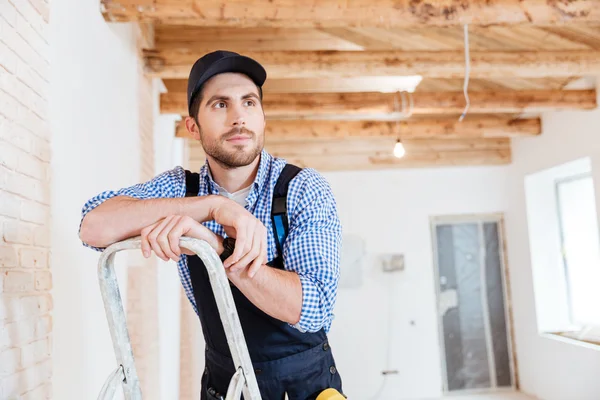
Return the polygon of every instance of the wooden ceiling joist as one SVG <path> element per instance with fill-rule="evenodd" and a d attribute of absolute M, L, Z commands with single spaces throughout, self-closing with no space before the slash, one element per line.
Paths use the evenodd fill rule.
<path fill-rule="evenodd" d="M 268 72 L 268 77 L 278 79 L 301 78 L 327 78 L 377 76 L 420 75 L 429 78 L 462 78 L 465 74 L 465 61 L 463 52 L 412 52 L 390 51 L 356 51 L 310 52 L 288 51 L 290 52 L 270 52 L 244 53 L 260 62 Z M 543 52 L 470 52 L 470 77 L 475 78 L 511 77 L 530 78 L 581 76 L 600 72 L 600 52 L 590 51 L 547 51 Z M 146 71 L 149 76 L 164 78 L 187 78 L 192 65 L 201 54 L 163 49 L 165 50 L 144 50 Z"/>
<path fill-rule="evenodd" d="M 446 139 L 408 139 L 403 142 L 407 152 L 401 160 L 392 156 L 395 140 L 383 139 L 356 139 L 352 138 L 312 141 L 289 140 L 283 141 L 267 137 L 265 147 L 271 154 L 303 167 L 310 167 L 325 171 L 377 169 L 411 167 L 475 165 L 493 165 L 506 164 L 511 161 L 510 138 Z M 195 169 L 205 162 L 205 154 L 200 144 L 190 140 L 188 144 L 191 163 Z"/>
<path fill-rule="evenodd" d="M 595 0 L 564 1 L 518 0 L 453 0 L 431 1 L 397 0 L 356 0 L 350 1 L 328 0 L 317 0 L 300 6 L 295 2 L 286 0 L 101 0 L 102 12 L 107 21 L 146 21 L 199 26 L 276 27 L 289 27 L 396 26 L 449 25 L 534 24 L 543 25 L 560 24 L 568 22 L 585 23 L 600 22 L 600 8 Z"/>
<path fill-rule="evenodd" d="M 302 79 L 276 79 L 268 78 L 263 88 L 265 95 L 272 93 L 336 93 L 379 92 L 388 93 L 400 90 L 407 90 L 405 77 L 396 76 L 374 77 L 365 76 L 358 78 L 324 78 Z M 576 77 L 562 78 L 521 78 L 506 77 L 502 78 L 478 79 L 469 79 L 469 93 L 484 91 L 488 92 L 519 91 L 546 91 L 561 90 L 570 82 L 579 78 Z M 421 80 L 417 88 L 417 93 L 430 92 L 462 92 L 464 85 L 464 79 L 428 79 Z M 169 92 L 185 92 L 187 88 L 187 79 L 164 79 L 164 84 Z"/>
<path fill-rule="evenodd" d="M 201 54 L 224 49 L 241 53 L 267 51 L 383 51 L 396 50 L 409 52 L 422 51 L 464 51 L 464 31 L 462 26 L 410 28 L 393 28 L 389 29 L 373 27 L 357 28 L 346 27 L 336 28 L 258 28 L 200 27 L 173 25 L 157 25 L 155 29 L 155 49 L 176 49 L 180 52 Z M 600 50 L 600 25 L 571 24 L 564 26 L 543 27 L 531 25 L 509 26 L 469 26 L 469 47 L 471 52 L 494 51 L 541 51 Z"/>
<path fill-rule="evenodd" d="M 268 93 L 264 95 L 263 106 L 267 117 L 271 119 L 325 117 L 343 119 L 351 117 L 355 119 L 385 119 L 402 107 L 403 97 L 395 93 L 326 93 L 312 94 L 308 93 L 280 94 Z M 501 113 L 512 114 L 550 109 L 596 109 L 596 90 L 591 90 L 572 91 L 474 92 L 469 94 L 470 102 L 469 113 Z M 463 92 L 418 92 L 404 98 L 407 107 L 411 96 L 413 104 L 412 112 L 414 115 L 433 114 L 460 114 L 466 105 Z M 161 94 L 161 113 L 187 114 L 187 97 L 185 92 L 169 92 Z"/>
<path fill-rule="evenodd" d="M 265 132 L 266 137 L 274 140 L 299 139 L 312 139 L 316 140 L 338 138 L 398 138 L 399 136 L 403 139 L 439 139 L 510 137 L 533 136 L 541 134 L 541 123 L 539 119 L 512 119 L 492 117 L 471 117 L 459 122 L 457 118 L 448 119 L 414 120 L 395 122 L 371 121 L 340 121 L 318 120 L 268 120 Z M 176 137 L 190 137 L 183 123 L 179 122 L 176 128 Z"/>

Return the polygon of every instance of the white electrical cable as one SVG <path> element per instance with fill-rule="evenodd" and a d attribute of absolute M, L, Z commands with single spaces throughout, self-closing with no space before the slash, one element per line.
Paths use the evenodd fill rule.
<path fill-rule="evenodd" d="M 465 54 L 465 77 L 464 81 L 463 90 L 466 101 L 466 105 L 461 116 L 460 115 L 459 121 L 462 121 L 465 117 L 470 105 L 470 102 L 468 94 L 468 88 L 470 69 L 470 60 L 469 45 L 468 26 L 466 23 L 464 26 L 464 32 Z"/>

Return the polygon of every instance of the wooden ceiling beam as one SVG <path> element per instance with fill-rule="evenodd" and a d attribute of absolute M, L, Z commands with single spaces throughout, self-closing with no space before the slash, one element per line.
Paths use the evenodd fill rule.
<path fill-rule="evenodd" d="M 512 119 L 492 117 L 468 117 L 460 123 L 457 118 L 448 119 L 414 120 L 395 122 L 373 121 L 341 121 L 319 120 L 274 120 L 268 121 L 265 132 L 266 137 L 275 140 L 296 140 L 300 139 L 313 140 L 344 138 L 395 138 L 399 136 L 403 139 L 440 139 L 510 137 L 535 136 L 541 134 L 541 123 L 539 119 Z M 190 137 L 183 123 L 179 122 L 176 127 L 176 137 Z"/>
<path fill-rule="evenodd" d="M 402 107 L 402 97 L 395 93 L 300 93 L 288 94 L 264 93 L 263 107 L 268 119 L 297 118 L 367 119 L 389 119 L 397 109 Z M 493 92 L 473 92 L 469 94 L 470 102 L 469 113 L 496 113 L 515 114 L 525 112 L 534 112 L 551 109 L 593 109 L 597 106 L 596 90 L 555 91 L 515 91 Z M 431 114 L 460 114 L 466 105 L 463 92 L 416 92 L 411 96 L 413 104 L 412 113 L 416 115 Z M 187 114 L 187 97 L 185 92 L 169 92 L 161 94 L 160 103 L 161 113 Z M 405 96 L 406 106 L 410 100 L 410 96 Z"/>
<path fill-rule="evenodd" d="M 386 76 L 419 75 L 430 78 L 462 78 L 465 73 L 464 52 L 413 52 L 391 51 L 338 51 L 322 52 L 281 51 L 283 52 L 271 52 L 243 53 L 259 62 L 266 68 L 269 78 L 279 79 L 300 78 L 328 78 L 374 76 Z M 592 51 L 546 51 L 542 52 L 470 52 L 470 78 L 532 78 L 580 76 L 597 74 L 600 70 L 600 52 Z M 144 50 L 146 72 L 149 76 L 164 78 L 187 78 L 192 65 L 201 54 L 186 52 L 181 52 L 176 49 Z"/>
<path fill-rule="evenodd" d="M 343 27 L 366 26 L 397 27 L 432 25 L 437 26 L 460 25 L 526 24 L 547 25 L 570 23 L 600 23 L 600 8 L 595 0 L 564 1 L 516 0 L 454 0 L 432 1 L 392 0 L 356 0 L 350 1 L 328 0 L 317 0 L 299 7 L 296 2 L 285 0 L 101 0 L 101 9 L 105 19 L 112 22 L 145 21 L 198 26 L 265 27 Z"/>
<path fill-rule="evenodd" d="M 303 167 L 310 167 L 325 171 L 380 169 L 393 168 L 471 165 L 491 165 L 508 164 L 511 160 L 510 138 L 479 138 L 477 139 L 423 139 L 405 140 L 406 155 L 401 159 L 393 157 L 394 140 L 376 139 L 347 139 L 308 141 L 279 141 L 275 139 L 266 139 L 265 149 L 271 154 Z M 205 154 L 200 144 L 194 141 L 188 141 L 189 160 L 195 170 L 205 161 Z"/>

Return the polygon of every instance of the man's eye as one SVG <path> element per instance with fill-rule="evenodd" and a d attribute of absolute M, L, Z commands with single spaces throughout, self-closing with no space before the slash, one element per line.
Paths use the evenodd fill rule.
<path fill-rule="evenodd" d="M 219 103 L 215 103 L 214 107 L 217 108 L 223 108 L 227 105 L 223 102 L 217 102 Z"/>
<path fill-rule="evenodd" d="M 245 106 L 254 106 L 255 104 L 256 103 L 252 100 L 248 100 L 245 102 Z"/>

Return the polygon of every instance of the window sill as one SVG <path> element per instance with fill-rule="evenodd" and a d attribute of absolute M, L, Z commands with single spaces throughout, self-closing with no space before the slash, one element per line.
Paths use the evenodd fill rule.
<path fill-rule="evenodd" d="M 600 338 L 596 337 L 582 337 L 580 332 L 549 332 L 539 334 L 543 337 L 565 343 L 576 345 L 581 347 L 588 348 L 593 350 L 600 351 Z"/>

